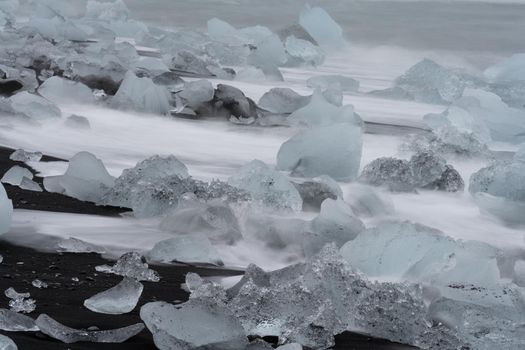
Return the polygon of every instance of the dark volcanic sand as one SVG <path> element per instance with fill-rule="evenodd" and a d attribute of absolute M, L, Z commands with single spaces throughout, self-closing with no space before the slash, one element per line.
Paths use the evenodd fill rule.
<path fill-rule="evenodd" d="M 141 321 L 139 317 L 140 306 L 148 302 L 155 301 L 179 302 L 187 300 L 189 294 L 180 288 L 187 272 L 195 272 L 202 276 L 235 276 L 243 273 L 233 270 L 175 265 L 151 266 L 162 276 L 159 283 L 143 282 L 145 288 L 138 305 L 133 312 L 123 315 L 105 315 L 92 312 L 83 306 L 84 300 L 119 283 L 122 277 L 95 272 L 95 266 L 110 263 L 97 254 L 46 253 L 14 245 L 0 239 L 0 253 L 5 259 L 0 265 L 0 308 L 8 308 L 8 300 L 2 292 L 13 286 L 17 292 L 29 292 L 36 301 L 36 310 L 29 316 L 36 318 L 40 313 L 45 313 L 67 326 L 80 329 L 95 326 L 102 330 L 127 326 Z M 15 208 L 113 216 L 129 210 L 125 208 L 103 207 L 73 199 L 62 195 L 45 192 L 41 193 L 23 190 L 16 186 L 4 185 Z M 66 344 L 48 337 L 39 332 L 0 332 L 14 340 L 20 350 L 91 349 L 132 349 L 142 350 L 155 349 L 151 335 L 147 329 L 122 344 L 79 343 Z M 354 350 L 411 349 L 405 346 L 346 332 L 336 337 L 336 345 L 334 349 Z M 24 164 L 9 160 L 9 155 L 14 151 L 6 148 L 0 148 L 0 175 L 14 165 L 26 166 Z M 48 289 L 39 289 L 30 284 L 35 279 L 39 279 L 50 284 Z M 44 156 L 43 161 L 53 161 L 58 159 Z M 34 178 L 36 182 L 42 184 L 42 178 Z M 78 282 L 72 281 L 78 277 Z"/>

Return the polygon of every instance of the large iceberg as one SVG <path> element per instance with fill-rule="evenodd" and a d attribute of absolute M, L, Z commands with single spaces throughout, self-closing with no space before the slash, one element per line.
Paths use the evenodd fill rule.
<path fill-rule="evenodd" d="M 353 180 L 357 177 L 361 161 L 362 145 L 362 131 L 361 127 L 354 124 L 346 123 L 341 123 L 320 127 L 302 132 L 285 142 L 281 147 L 277 156 L 277 169 L 291 171 L 294 176 L 311 177 L 316 177 L 322 175 L 328 175 L 339 181 L 349 181 Z"/>
<path fill-rule="evenodd" d="M 299 23 L 320 46 L 328 50 L 339 50 L 346 47 L 346 42 L 344 38 L 342 29 L 325 10 L 319 7 L 311 7 L 308 5 L 303 8 L 300 14 Z"/>

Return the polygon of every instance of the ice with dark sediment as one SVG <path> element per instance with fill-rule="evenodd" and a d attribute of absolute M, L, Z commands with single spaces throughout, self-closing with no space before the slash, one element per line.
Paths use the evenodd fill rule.
<path fill-rule="evenodd" d="M 97 331 L 91 331 L 75 329 L 66 326 L 58 322 L 45 314 L 41 314 L 36 320 L 36 323 L 42 333 L 68 344 L 79 342 L 108 343 L 122 343 L 144 330 L 144 324 L 140 323 L 117 329 Z"/>
<path fill-rule="evenodd" d="M 12 219 L 13 207 L 12 201 L 8 198 L 7 194 L 3 185 L 0 182 L 0 235 L 8 232 L 11 226 Z"/>
<path fill-rule="evenodd" d="M 277 169 L 289 171 L 295 176 L 308 177 L 315 177 L 323 175 L 327 175 L 339 181 L 352 181 L 357 177 L 361 160 L 362 148 L 362 131 L 361 126 L 345 122 L 315 128 L 301 132 L 290 139 L 281 146 L 277 155 Z"/>
<path fill-rule="evenodd" d="M 84 306 L 94 312 L 106 314 L 115 314 L 113 315 L 128 313 L 132 311 L 136 306 L 142 293 L 144 286 L 139 282 L 134 279 L 125 276 L 124 279 L 117 285 L 107 290 L 97 294 L 84 301 Z"/>
<path fill-rule="evenodd" d="M 22 183 L 23 179 L 26 178 L 30 180 L 33 179 L 33 173 L 28 169 L 27 168 L 16 165 L 12 167 L 5 173 L 0 181 L 3 183 L 6 183 L 11 185 L 18 186 Z"/>
<path fill-rule="evenodd" d="M 0 330 L 12 332 L 38 331 L 38 327 L 36 326 L 35 322 L 32 318 L 11 310 L 5 309 L 0 309 Z"/>
<path fill-rule="evenodd" d="M 152 250 L 148 252 L 146 256 L 149 261 L 152 261 L 168 263 L 173 262 L 194 263 L 220 265 L 224 265 L 217 251 L 210 242 L 207 236 L 200 233 L 192 233 L 190 234 L 182 235 L 156 243 Z"/>
<path fill-rule="evenodd" d="M 115 178 L 109 174 L 101 160 L 94 155 L 88 152 L 79 152 L 72 157 L 69 161 L 68 167 L 64 175 L 52 176 L 44 178 L 44 186 L 47 191 L 52 192 L 61 193 L 84 201 L 99 202 L 107 191 L 115 185 Z"/>
<path fill-rule="evenodd" d="M 10 299 L 9 304 L 10 309 L 15 312 L 24 313 L 30 313 L 34 311 L 36 307 L 36 301 L 30 298 L 30 293 L 19 293 L 15 291 L 12 287 L 5 290 L 5 296 Z"/>
<path fill-rule="evenodd" d="M 225 307 L 206 300 L 191 300 L 181 305 L 174 305 L 164 302 L 154 302 L 146 304 L 141 308 L 140 315 L 148 328 L 152 332 L 155 344 L 161 350 L 208 348 L 220 350 L 244 350 L 248 343 L 248 339 L 242 326 L 238 319 Z"/>
<path fill-rule="evenodd" d="M 328 198 L 333 199 L 342 198 L 343 194 L 342 191 L 337 182 L 327 175 L 323 175 L 314 179 L 298 182 L 294 182 L 294 185 L 299 192 L 303 201 L 303 211 L 316 211 L 320 210 L 323 201 Z"/>
<path fill-rule="evenodd" d="M 22 149 L 18 149 L 10 155 L 9 159 L 20 162 L 39 162 L 42 158 L 43 154 L 40 152 L 32 152 L 26 151 Z"/>
<path fill-rule="evenodd" d="M 13 114 L 25 117 L 35 121 L 43 121 L 49 119 L 61 118 L 61 111 L 54 103 L 38 95 L 23 91 L 11 96 L 8 100 L 10 108 Z"/>
<path fill-rule="evenodd" d="M 104 247 L 89 243 L 73 237 L 69 237 L 71 238 L 64 239 L 58 242 L 57 245 L 58 250 L 62 252 L 75 253 L 95 253 L 102 254 L 106 252 Z"/>
<path fill-rule="evenodd" d="M 319 89 L 324 90 L 329 88 L 334 89 L 340 90 L 344 92 L 357 92 L 359 88 L 359 81 L 352 78 L 340 75 L 320 75 L 307 79 L 306 83 L 308 87 L 315 89 Z"/>
<path fill-rule="evenodd" d="M 284 175 L 277 171 L 272 169 L 266 164 L 259 160 L 255 160 L 240 168 L 235 175 L 231 176 L 228 180 L 229 184 L 249 193 L 254 200 L 270 208 L 277 209 L 291 209 L 295 211 L 300 211 L 302 207 L 302 200 L 300 194 L 289 179 Z"/>
<path fill-rule="evenodd" d="M 258 116 L 256 104 L 250 99 L 239 89 L 230 85 L 218 84 L 214 94 L 214 100 L 222 105 L 221 107 L 225 109 L 233 116 L 239 118 L 246 118 L 250 117 L 257 118 Z"/>
<path fill-rule="evenodd" d="M 104 265 L 96 266 L 97 272 L 110 273 L 134 279 L 138 281 L 145 281 L 156 282 L 160 281 L 160 277 L 157 272 L 149 268 L 149 265 L 145 262 L 145 258 L 140 254 L 136 252 L 129 252 L 124 254 L 117 260 L 113 266 Z"/>
<path fill-rule="evenodd" d="M 0 335 L 0 349 L 3 350 L 17 350 L 18 348 L 14 341 L 8 337 L 3 335 Z M 1 21 L 1 16 L 0 19 Z"/>
<path fill-rule="evenodd" d="M 318 44 L 323 48 L 327 50 L 339 50 L 346 47 L 346 42 L 343 36 L 343 32 L 341 26 L 335 22 L 331 16 L 323 9 L 319 7 L 311 7 L 307 4 L 301 11 L 299 21 L 299 23 Z"/>
<path fill-rule="evenodd" d="M 185 234 L 189 235 L 197 233 L 205 236 L 211 241 L 232 244 L 241 239 L 242 236 L 238 221 L 232 209 L 228 204 L 218 200 L 213 200 L 206 203 L 203 203 L 194 198 L 182 201 L 174 212 L 167 215 L 162 221 L 160 227 L 164 230 L 174 232 L 180 234 Z"/>
<path fill-rule="evenodd" d="M 94 103 L 95 99 L 92 90 L 82 83 L 69 80 L 57 76 L 53 76 L 43 82 L 41 86 L 38 89 L 38 93 L 45 98 L 55 103 L 67 103 L 90 104 Z"/>

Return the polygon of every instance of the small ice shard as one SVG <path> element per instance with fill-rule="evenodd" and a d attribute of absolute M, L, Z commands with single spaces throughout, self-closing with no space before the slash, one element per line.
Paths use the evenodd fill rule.
<path fill-rule="evenodd" d="M 140 112 L 165 115 L 169 113 L 170 107 L 170 97 L 166 88 L 156 85 L 149 77 L 137 77 L 132 71 L 128 71 L 117 92 L 111 102 L 113 107 L 127 110 L 131 109 Z"/>
<path fill-rule="evenodd" d="M 108 173 L 102 161 L 89 152 L 79 152 L 70 159 L 68 167 L 64 175 L 48 177 L 44 178 L 44 187 L 50 192 L 56 192 L 85 201 L 98 202 L 106 191 L 115 185 L 115 178 Z"/>
<path fill-rule="evenodd" d="M 519 54 L 515 54 L 503 60 L 488 68 L 484 71 L 484 75 L 492 82 L 504 82 L 506 83 L 514 81 L 525 81 L 525 53 L 521 53 Z"/>
<path fill-rule="evenodd" d="M 62 240 L 57 243 L 58 250 L 63 252 L 74 253 L 96 253 L 101 254 L 105 253 L 105 248 L 94 244 L 88 243 L 79 239 L 72 237 Z"/>
<path fill-rule="evenodd" d="M 21 189 L 26 190 L 37 192 L 41 192 L 43 191 L 39 184 L 28 178 L 24 176 L 19 186 Z"/>
<path fill-rule="evenodd" d="M 293 113 L 295 111 L 301 108 L 306 106 L 310 100 L 308 96 L 302 96 L 297 93 L 293 90 L 288 88 L 273 88 L 265 93 L 260 99 L 258 105 L 262 108 L 272 113 L 285 114 Z"/>
<path fill-rule="evenodd" d="M 25 177 L 26 178 L 30 180 L 33 179 L 33 173 L 28 169 L 27 168 L 16 165 L 12 167 L 5 173 L 0 181 L 3 183 L 12 184 L 10 185 L 19 186 L 22 182 Z"/>
<path fill-rule="evenodd" d="M 153 335 L 155 344 L 161 350 L 204 348 L 223 350 L 244 350 L 248 343 L 248 339 L 240 322 L 227 308 L 202 300 L 193 299 L 185 303 L 177 306 L 163 302 L 154 302 L 146 304 L 141 308 L 140 314 L 141 318 Z"/>
<path fill-rule="evenodd" d="M 343 37 L 343 33 L 342 29 L 325 10 L 319 7 L 310 7 L 308 4 L 301 12 L 299 20 L 300 24 L 317 43 L 322 47 L 329 50 L 339 50 L 346 47 L 346 43 Z"/>
<path fill-rule="evenodd" d="M 322 75 L 309 78 L 306 82 L 307 86 L 314 89 L 322 89 L 320 90 L 333 89 L 340 90 L 344 92 L 357 92 L 359 88 L 359 82 L 355 79 L 339 75 Z"/>
<path fill-rule="evenodd" d="M 302 207 L 302 200 L 300 194 L 288 178 L 279 172 L 272 169 L 262 161 L 258 160 L 254 160 L 240 168 L 236 174 L 228 179 L 228 184 L 246 191 L 251 195 L 253 199 L 272 209 L 291 209 L 295 211 L 300 211 Z"/>
<path fill-rule="evenodd" d="M 45 282 L 38 279 L 36 279 L 32 281 L 32 286 L 39 289 L 44 289 L 48 288 L 48 284 Z"/>
<path fill-rule="evenodd" d="M 379 193 L 375 188 L 364 185 L 358 185 L 351 188 L 348 195 L 345 199 L 357 215 L 362 216 L 375 217 L 389 215 L 394 213 L 395 211 L 394 205 L 392 201 Z"/>
<path fill-rule="evenodd" d="M 30 293 L 19 293 L 15 291 L 11 286 L 5 292 L 5 296 L 11 299 L 9 302 L 10 309 L 15 312 L 26 313 L 30 313 L 34 311 L 36 307 L 35 300 L 30 298 Z"/>
<path fill-rule="evenodd" d="M 0 182 L 0 235 L 8 232 L 10 228 L 12 220 L 13 207 L 12 202 L 7 196 L 4 186 Z"/>
<path fill-rule="evenodd" d="M 9 337 L 2 335 L 0 335 L 0 350 L 18 350 L 18 348 L 14 341 L 9 338 Z M 0 19 L 1 21 L 1 17 Z"/>
<path fill-rule="evenodd" d="M 325 58 L 325 54 L 323 50 L 309 41 L 297 38 L 293 35 L 286 37 L 285 44 L 285 50 L 288 55 L 288 59 L 286 63 L 287 66 L 309 65 L 314 66 L 320 66 L 324 62 Z"/>
<path fill-rule="evenodd" d="M 110 343 L 122 343 L 144 330 L 144 324 L 140 323 L 125 327 L 111 330 L 95 331 L 78 330 L 66 326 L 58 322 L 45 314 L 41 314 L 36 320 L 36 323 L 42 333 L 68 344 L 79 342 Z"/>
<path fill-rule="evenodd" d="M 86 117 L 77 115 L 70 115 L 66 120 L 64 124 L 67 126 L 75 129 L 86 130 L 90 129 L 91 127 L 89 120 Z"/>
<path fill-rule="evenodd" d="M 215 92 L 212 83 L 207 80 L 199 80 L 191 82 L 186 82 L 182 91 L 177 95 L 182 98 L 186 105 L 192 108 L 196 108 L 200 107 L 202 103 L 208 102 L 212 100 Z"/>
<path fill-rule="evenodd" d="M 43 97 L 55 103 L 69 103 L 90 104 L 95 102 L 92 90 L 82 83 L 69 80 L 60 77 L 54 76 L 44 81 L 44 82 L 38 89 L 38 93 Z"/>
<path fill-rule="evenodd" d="M 9 98 L 10 103 L 12 110 L 16 113 L 37 121 L 40 121 L 48 119 L 59 118 L 61 117 L 61 111 L 57 106 L 50 101 L 40 96 L 23 91 Z"/>
<path fill-rule="evenodd" d="M 223 262 L 219 256 L 217 251 L 211 244 L 208 238 L 204 235 L 196 233 L 192 233 L 190 234 L 184 235 L 158 242 L 147 255 L 148 261 L 165 262 L 163 263 L 176 262 L 210 264 L 223 266 Z"/>
<path fill-rule="evenodd" d="M 144 258 L 143 256 L 136 252 L 128 252 L 121 256 L 113 266 L 103 265 L 95 267 L 98 272 L 110 273 L 122 276 L 136 279 L 138 281 L 142 281 L 159 282 L 160 277 L 156 271 L 150 269 Z"/>
<path fill-rule="evenodd" d="M 124 279 L 117 285 L 107 290 L 97 294 L 84 301 L 84 306 L 94 312 L 106 314 L 122 314 L 131 312 L 136 306 L 142 293 L 144 286 L 139 282 L 131 278 L 124 277 Z"/>
<path fill-rule="evenodd" d="M 337 123 L 349 123 L 357 125 L 362 125 L 362 120 L 354 111 L 353 106 L 349 105 L 341 107 L 338 107 L 328 101 L 320 90 L 316 90 L 307 105 L 301 108 L 296 110 L 286 119 L 293 125 L 321 126 L 325 126 Z"/>
<path fill-rule="evenodd" d="M 12 332 L 38 331 L 38 327 L 36 326 L 35 322 L 32 318 L 10 310 L 6 309 L 0 309 L 0 330 Z"/>
<path fill-rule="evenodd" d="M 178 208 L 172 213 L 166 216 L 162 221 L 160 227 L 164 230 L 181 234 L 187 234 L 191 235 L 197 233 L 206 236 L 210 241 L 220 243 L 232 244 L 243 238 L 242 237 L 238 221 L 231 207 L 226 203 L 217 200 L 213 200 L 206 203 L 191 199 L 179 204 Z"/>
<path fill-rule="evenodd" d="M 38 162 L 42 159 L 42 155 L 43 156 L 41 152 L 32 152 L 26 151 L 22 149 L 18 149 L 10 155 L 9 159 L 20 162 Z"/>
<path fill-rule="evenodd" d="M 325 199 L 329 198 L 334 200 L 342 196 L 342 191 L 337 182 L 328 176 L 324 175 L 307 181 L 299 182 L 300 183 L 294 182 L 294 185 L 299 192 L 303 201 L 303 211 L 316 211 L 320 210 L 321 206 Z"/>
<path fill-rule="evenodd" d="M 339 181 L 349 181 L 353 180 L 357 177 L 361 160 L 362 146 L 362 131 L 361 127 L 348 123 L 340 123 L 327 126 L 320 127 L 302 132 L 285 142 L 281 147 L 277 156 L 277 169 L 282 170 L 291 171 L 294 176 L 311 177 L 316 177 L 322 175 L 328 175 Z"/>

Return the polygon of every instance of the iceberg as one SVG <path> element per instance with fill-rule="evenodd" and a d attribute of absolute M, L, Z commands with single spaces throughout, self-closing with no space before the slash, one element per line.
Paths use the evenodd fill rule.
<path fill-rule="evenodd" d="M 36 323 L 42 333 L 68 344 L 79 342 L 110 343 L 121 343 L 138 334 L 145 328 L 143 323 L 139 323 L 118 329 L 98 331 L 93 331 L 79 330 L 68 327 L 58 322 L 45 314 L 41 314 L 36 320 Z"/>
<path fill-rule="evenodd" d="M 37 331 L 39 330 L 32 318 L 16 312 L 6 309 L 0 309 L 0 330 L 12 332 L 18 332 Z"/>
<path fill-rule="evenodd" d="M 355 79 L 339 75 L 322 75 L 309 78 L 306 82 L 307 86 L 313 89 L 321 89 L 319 90 L 334 89 L 339 90 L 345 92 L 357 92 L 359 88 L 359 82 Z"/>
<path fill-rule="evenodd" d="M 343 35 L 342 29 L 325 10 L 319 7 L 311 7 L 308 5 L 303 8 L 300 14 L 299 23 L 314 40 L 323 48 L 327 50 L 339 50 L 346 47 L 346 42 Z"/>
<path fill-rule="evenodd" d="M 41 152 L 32 152 L 26 151 L 22 149 L 18 149 L 10 155 L 9 159 L 14 160 L 12 161 L 25 162 L 23 163 L 30 162 L 38 162 L 42 159 L 42 155 L 43 156 Z"/>
<path fill-rule="evenodd" d="M 82 83 L 69 80 L 59 77 L 53 76 L 43 82 L 43 83 L 38 89 L 39 94 L 46 99 L 55 103 L 71 103 L 90 104 L 96 102 L 92 90 Z"/>
<path fill-rule="evenodd" d="M 113 266 L 104 265 L 96 266 L 96 271 L 106 273 L 110 273 L 135 279 L 138 281 L 145 281 L 156 282 L 160 281 L 160 277 L 156 271 L 150 269 L 143 256 L 136 252 L 128 252 L 121 256 Z"/>
<path fill-rule="evenodd" d="M 107 290 L 97 294 L 84 301 L 84 306 L 94 312 L 106 314 L 111 314 L 115 315 L 128 313 L 132 311 L 136 306 L 142 293 L 144 286 L 139 282 L 131 278 L 125 277 L 118 285 L 117 285 Z"/>
<path fill-rule="evenodd" d="M 361 127 L 348 123 L 340 123 L 328 126 L 324 126 L 302 132 L 292 138 L 284 143 L 279 150 L 277 157 L 277 169 L 282 170 L 291 171 L 293 176 L 310 177 L 316 177 L 322 175 L 328 175 L 338 181 L 352 181 L 357 177 L 361 161 L 362 145 L 362 131 Z"/>
<path fill-rule="evenodd" d="M 205 235 L 197 233 L 188 234 L 179 236 L 158 242 L 147 254 L 148 261 L 153 261 L 167 263 L 174 262 L 193 263 L 219 265 L 220 266 L 224 265 L 217 251 L 212 245 L 209 240 Z"/>
<path fill-rule="evenodd" d="M 253 199 L 270 208 L 275 210 L 284 209 L 290 209 L 296 211 L 300 211 L 302 207 L 302 200 L 300 194 L 288 178 L 279 172 L 272 169 L 262 161 L 258 160 L 254 160 L 239 169 L 236 174 L 232 176 L 228 179 L 228 183 L 232 186 L 236 187 L 249 193 Z"/>
<path fill-rule="evenodd" d="M 30 180 L 33 179 L 33 173 L 28 169 L 27 168 L 16 165 L 12 167 L 3 175 L 3 176 L 0 181 L 3 183 L 12 184 L 10 185 L 19 186 L 22 182 L 25 177 L 26 178 Z"/>

